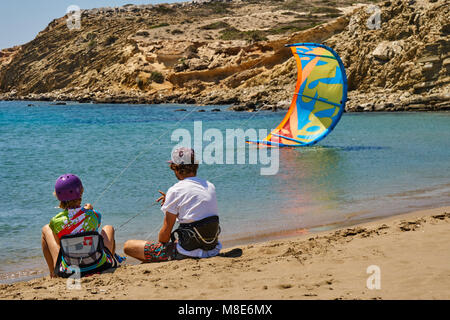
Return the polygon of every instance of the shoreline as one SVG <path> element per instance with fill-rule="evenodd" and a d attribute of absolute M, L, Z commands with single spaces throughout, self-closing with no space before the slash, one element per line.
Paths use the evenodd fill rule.
<path fill-rule="evenodd" d="M 148 106 L 155 105 L 182 105 L 196 107 L 226 107 L 225 111 L 244 112 L 272 111 L 273 112 L 280 111 L 284 112 L 288 110 L 290 104 L 282 105 L 275 105 L 256 102 L 254 103 L 241 103 L 235 100 L 229 101 L 220 101 L 213 103 L 204 103 L 200 101 L 184 100 L 166 100 L 164 99 L 156 100 L 139 97 L 134 97 L 128 96 L 122 99 L 100 99 L 102 100 L 90 99 L 86 100 L 82 99 L 73 99 L 73 100 L 46 98 L 41 99 L 20 97 L 22 98 L 5 98 L 0 95 L 0 102 L 8 102 L 13 101 L 29 103 L 28 107 L 36 107 L 33 102 L 38 103 L 47 102 L 54 106 L 64 106 L 70 104 L 78 104 L 82 105 L 95 104 L 134 105 L 144 105 Z M 385 112 L 389 113 L 408 112 L 446 112 L 450 111 L 450 106 L 448 102 L 449 97 L 445 97 L 438 95 L 435 97 L 427 97 L 418 101 L 413 101 L 396 105 L 390 102 L 384 103 L 380 105 L 366 101 L 364 104 L 358 103 L 347 106 L 344 111 L 346 113 L 378 113 Z M 442 103 L 426 105 L 426 103 L 437 101 Z"/>
<path fill-rule="evenodd" d="M 236 245 L 223 249 L 224 256 L 198 260 L 173 261 L 156 264 L 127 264 L 111 272 L 82 279 L 83 290 L 65 290 L 66 279 L 51 279 L 47 276 L 29 280 L 0 285 L 1 290 L 0 299 L 88 299 L 92 297 L 104 299 L 184 299 L 188 297 L 195 299 L 206 299 L 205 291 L 209 299 L 367 299 L 375 298 L 390 299 L 450 299 L 448 290 L 440 291 L 450 280 L 450 270 L 446 264 L 436 263 L 450 255 L 448 236 L 450 225 L 450 207 L 446 206 L 353 223 L 324 231 L 310 232 L 267 240 L 261 239 Z M 386 285 L 389 291 L 365 289 L 365 280 L 369 275 L 358 265 L 358 276 L 361 280 L 356 291 L 347 271 L 355 267 L 354 263 L 381 264 L 382 274 L 388 269 L 386 277 L 397 283 L 413 286 L 413 276 L 404 277 L 398 267 L 404 265 L 405 270 L 417 270 L 416 276 L 426 289 L 433 289 L 432 293 L 425 290 L 422 296 L 413 296 L 420 293 L 417 288 L 410 293 Z M 429 275 L 425 271 L 431 268 L 438 273 Z M 221 275 L 220 281 L 213 280 L 216 273 Z M 271 268 L 279 268 L 280 275 L 275 274 Z M 431 260 L 423 259 L 418 253 L 428 256 Z M 428 281 L 423 280 L 424 272 Z M 199 279 L 205 280 L 201 286 Z"/>
<path fill-rule="evenodd" d="M 249 234 L 236 233 L 226 236 L 226 238 L 221 240 L 223 247 L 222 251 L 238 246 L 252 245 L 272 241 L 281 240 L 285 240 L 293 237 L 300 236 L 314 235 L 322 232 L 326 232 L 356 226 L 363 224 L 410 214 L 410 211 L 397 211 L 386 216 L 386 215 L 367 217 L 363 217 L 355 219 L 338 221 L 320 224 L 302 228 L 282 229 L 265 229 L 260 232 L 256 232 Z M 16 272 L 7 271 L 0 274 L 0 286 L 5 285 L 33 280 L 48 276 L 48 270 L 42 255 L 33 257 L 27 264 L 24 264 L 25 267 Z M 116 243 L 116 251 L 119 255 L 126 256 L 123 252 L 124 243 Z M 126 265 L 135 265 L 140 264 L 140 261 L 127 256 Z M 445 207 L 423 207 L 419 209 L 420 211 L 447 208 Z M 12 264 L 11 270 L 17 264 Z"/>

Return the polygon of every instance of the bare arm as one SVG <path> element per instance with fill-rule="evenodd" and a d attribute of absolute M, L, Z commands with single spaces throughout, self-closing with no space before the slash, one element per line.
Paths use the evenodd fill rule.
<path fill-rule="evenodd" d="M 164 219 L 163 225 L 159 233 L 159 242 L 164 243 L 166 243 L 170 241 L 170 237 L 172 230 L 173 227 L 176 221 L 177 215 L 173 214 L 169 212 L 166 212 Z"/>

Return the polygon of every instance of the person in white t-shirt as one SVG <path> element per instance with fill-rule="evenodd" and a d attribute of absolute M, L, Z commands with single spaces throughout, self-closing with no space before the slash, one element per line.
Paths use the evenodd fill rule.
<path fill-rule="evenodd" d="M 165 193 L 158 191 L 163 195 L 156 201 L 161 202 L 161 209 L 164 214 L 164 222 L 159 234 L 158 242 L 154 243 L 143 240 L 128 240 L 124 246 L 124 253 L 145 262 L 152 262 L 172 260 L 186 257 L 203 258 L 219 255 L 222 246 L 218 238 L 220 231 L 215 187 L 212 183 L 197 176 L 198 164 L 195 158 L 194 149 L 182 147 L 174 150 L 171 157 L 170 166 L 179 181 L 175 184 Z M 172 231 L 176 221 L 180 222 L 178 229 Z"/>

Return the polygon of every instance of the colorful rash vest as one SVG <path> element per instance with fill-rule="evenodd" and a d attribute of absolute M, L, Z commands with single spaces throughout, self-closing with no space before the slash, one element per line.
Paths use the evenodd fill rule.
<path fill-rule="evenodd" d="M 97 231 L 101 223 L 101 214 L 94 210 L 87 210 L 83 208 L 78 208 L 76 209 L 67 209 L 61 212 L 51 219 L 50 223 L 50 227 L 55 234 L 60 238 L 65 235 L 73 234 L 90 231 Z"/>

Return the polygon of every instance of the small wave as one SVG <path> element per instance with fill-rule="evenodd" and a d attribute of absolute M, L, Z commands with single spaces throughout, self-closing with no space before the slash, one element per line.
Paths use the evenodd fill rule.
<path fill-rule="evenodd" d="M 29 269 L 31 270 L 26 270 L 15 272 L 0 272 L 0 284 L 8 284 L 16 282 L 29 280 L 40 277 L 44 276 L 47 272 L 43 269 Z"/>

